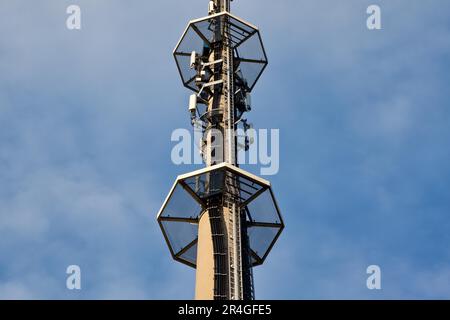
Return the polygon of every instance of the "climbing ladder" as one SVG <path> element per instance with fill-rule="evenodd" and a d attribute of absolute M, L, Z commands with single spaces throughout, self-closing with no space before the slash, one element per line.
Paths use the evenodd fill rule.
<path fill-rule="evenodd" d="M 209 204 L 208 208 L 213 244 L 214 266 L 214 300 L 226 300 L 228 297 L 228 270 L 227 251 L 226 232 L 223 220 L 223 209 L 220 197 L 213 197 L 208 200 Z"/>

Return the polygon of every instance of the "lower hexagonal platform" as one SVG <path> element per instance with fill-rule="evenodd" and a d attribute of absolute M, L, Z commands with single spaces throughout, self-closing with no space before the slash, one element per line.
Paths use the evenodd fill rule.
<path fill-rule="evenodd" d="M 284 223 L 269 182 L 241 169 L 226 163 L 213 166 L 178 177 L 164 203 L 158 215 L 158 221 L 170 250 L 174 259 L 195 268 L 197 255 L 198 225 L 200 217 L 206 209 L 206 202 L 209 197 L 232 192 L 246 216 L 246 221 L 253 266 L 262 264 L 284 228 Z M 233 180 L 233 186 L 228 185 Z"/>

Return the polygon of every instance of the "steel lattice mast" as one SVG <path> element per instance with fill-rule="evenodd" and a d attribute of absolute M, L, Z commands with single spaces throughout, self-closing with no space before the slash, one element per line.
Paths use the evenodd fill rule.
<path fill-rule="evenodd" d="M 209 2 L 209 13 L 207 17 L 191 21 L 173 53 L 184 85 L 195 92 L 190 99 L 189 107 L 193 126 L 202 131 L 201 152 L 206 168 L 178 178 L 158 215 L 158 220 L 172 255 L 176 260 L 196 268 L 196 299 L 250 300 L 254 298 L 252 267 L 262 264 L 284 227 L 283 221 L 273 194 L 270 183 L 238 168 L 238 147 L 248 150 L 250 142 L 246 134 L 251 127 L 243 115 L 251 110 L 250 93 L 268 63 L 258 28 L 230 14 L 230 0 L 215 0 Z M 239 145 L 236 133 L 240 125 L 245 136 L 243 145 Z"/>

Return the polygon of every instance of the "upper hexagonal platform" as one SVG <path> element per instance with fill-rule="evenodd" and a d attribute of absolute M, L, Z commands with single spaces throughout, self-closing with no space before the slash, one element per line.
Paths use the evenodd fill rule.
<path fill-rule="evenodd" d="M 206 199 L 213 195 L 228 192 L 227 181 L 236 181 L 238 188 L 240 207 L 246 215 L 247 225 L 253 266 L 259 265 L 263 263 L 284 227 L 284 223 L 271 188 L 270 183 L 241 169 L 228 164 L 223 163 L 218 165 L 207 168 L 178 177 L 158 215 L 158 221 L 168 245 L 174 259 L 190 266 L 196 267 L 198 231 L 198 225 L 201 214 L 206 210 Z"/>
<path fill-rule="evenodd" d="M 226 24 L 230 31 L 230 43 L 233 49 L 237 74 L 240 77 L 247 83 L 247 90 L 250 92 L 254 87 L 265 68 L 268 62 L 262 40 L 258 28 L 243 20 L 227 12 L 222 12 L 217 14 L 191 21 L 185 31 L 174 51 L 174 55 L 184 86 L 198 93 L 199 89 L 195 84 L 196 70 L 190 68 L 190 56 L 193 51 L 200 54 L 208 51 L 216 43 L 222 41 L 221 33 L 216 31 Z"/>

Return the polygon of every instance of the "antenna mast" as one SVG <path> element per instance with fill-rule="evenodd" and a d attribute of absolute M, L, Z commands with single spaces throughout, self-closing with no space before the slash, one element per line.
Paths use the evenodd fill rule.
<path fill-rule="evenodd" d="M 183 84 L 194 92 L 188 102 L 192 123 L 203 135 L 200 149 L 206 168 L 178 178 L 158 215 L 158 220 L 172 255 L 176 260 L 196 268 L 196 299 L 235 300 L 254 300 L 254 291 L 252 267 L 262 264 L 284 227 L 283 221 L 271 189 L 270 183 L 239 168 L 238 161 L 238 148 L 249 149 L 250 141 L 246 134 L 244 145 L 238 145 L 236 133 L 240 125 L 245 134 L 251 127 L 243 115 L 251 110 L 250 93 L 267 65 L 267 59 L 258 28 L 234 16 L 230 12 L 230 0 L 210 0 L 207 17 L 191 21 L 176 48 L 174 54 Z"/>

